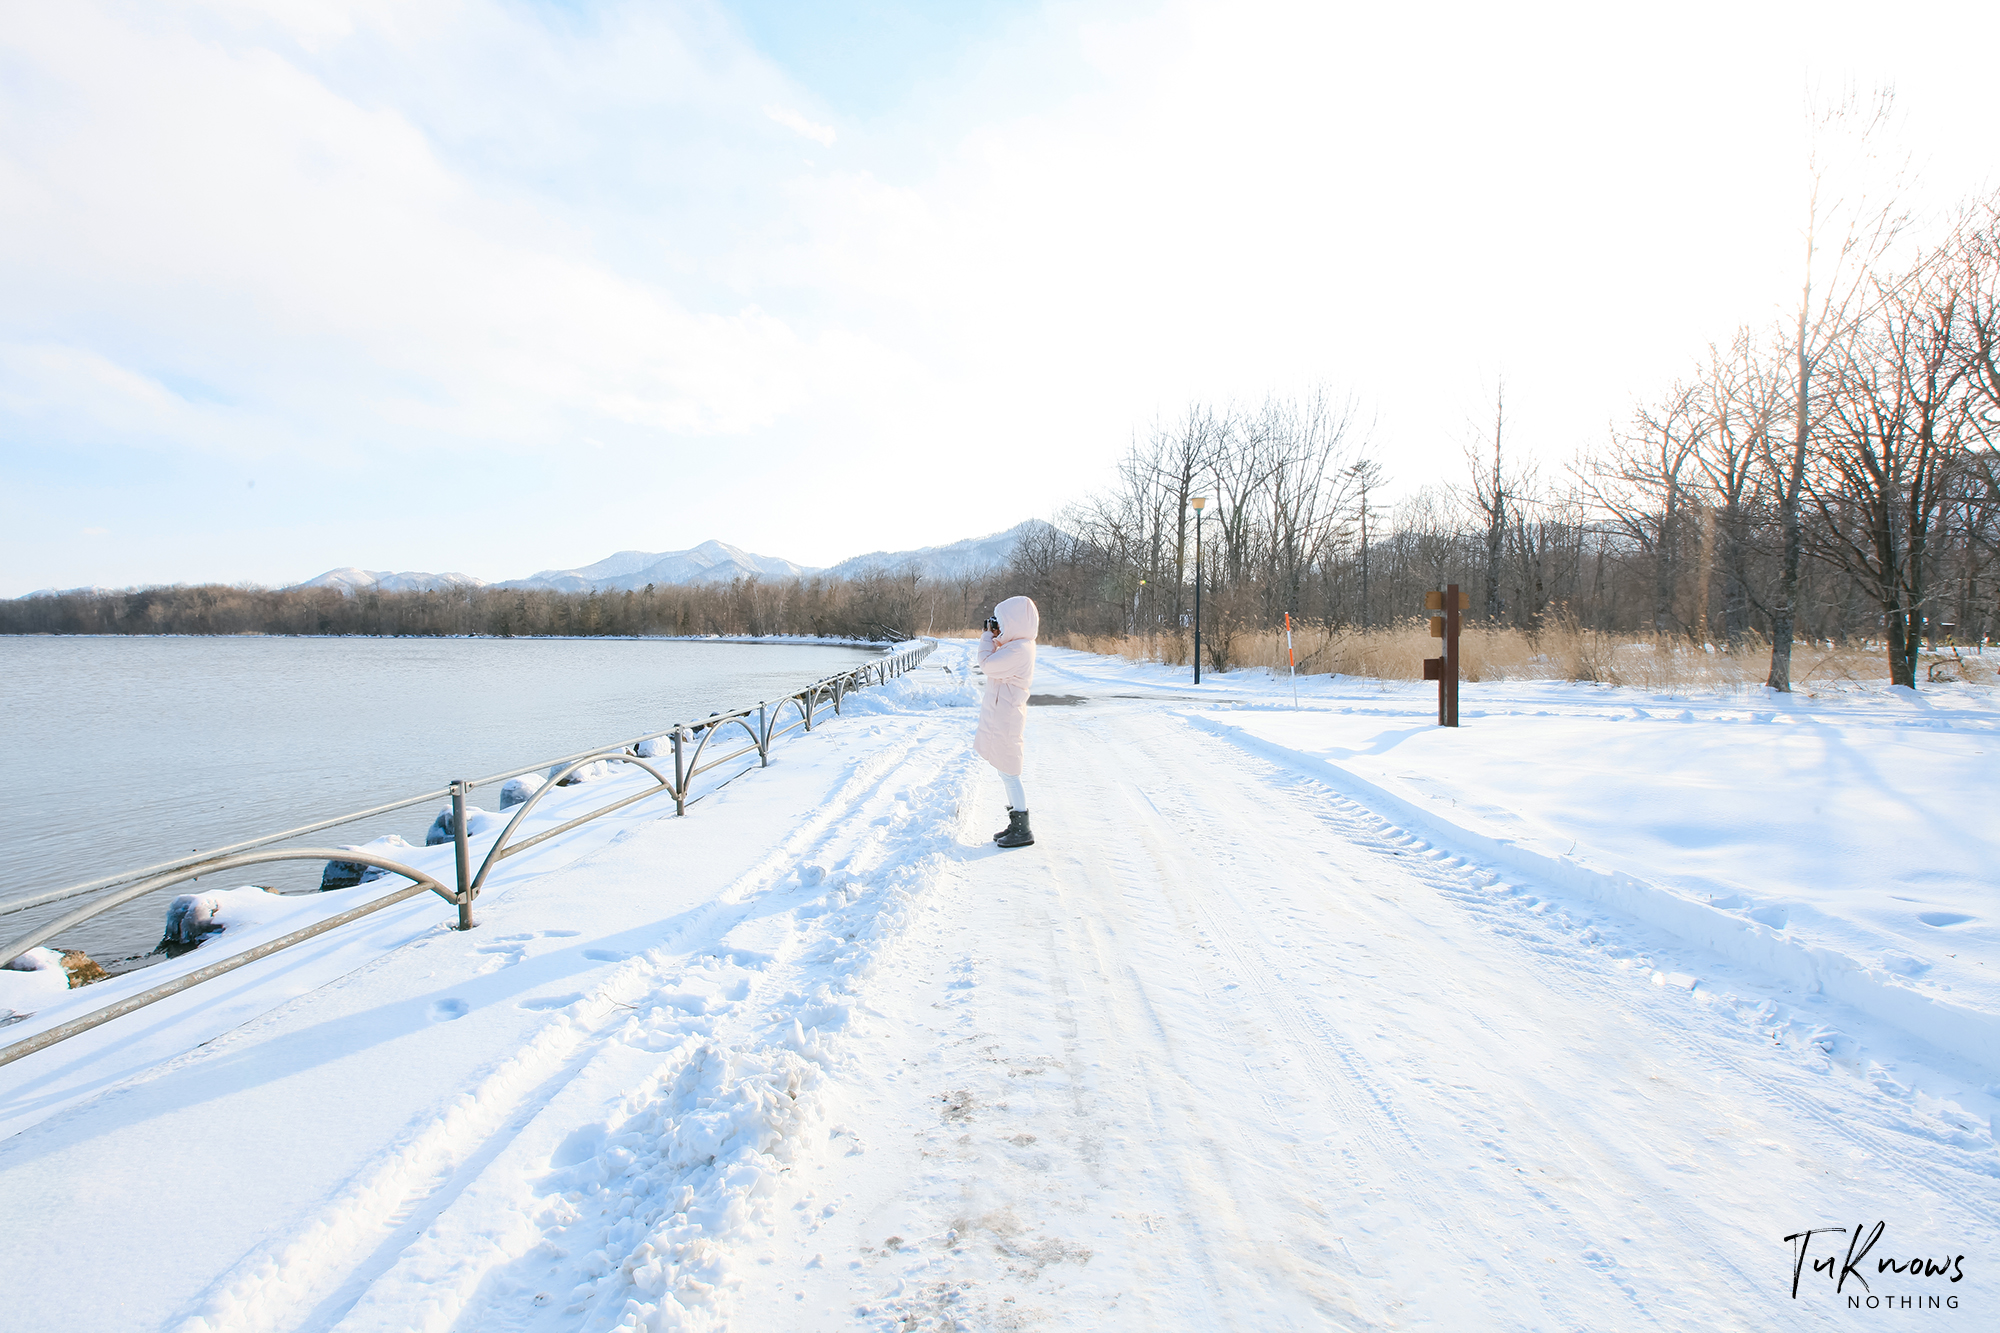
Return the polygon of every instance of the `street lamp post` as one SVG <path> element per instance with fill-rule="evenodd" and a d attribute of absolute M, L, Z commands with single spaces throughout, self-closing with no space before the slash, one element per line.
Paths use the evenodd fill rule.
<path fill-rule="evenodd" d="M 1206 503 L 1206 496 L 1192 497 L 1191 503 L 1196 512 L 1197 521 L 1196 544 L 1194 651 L 1194 684 L 1199 685 L 1201 678 L 1201 603 L 1202 581 L 1201 542 L 1201 522 Z"/>

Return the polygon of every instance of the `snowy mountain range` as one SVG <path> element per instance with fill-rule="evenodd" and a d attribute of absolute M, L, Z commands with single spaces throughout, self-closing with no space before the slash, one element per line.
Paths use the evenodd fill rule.
<path fill-rule="evenodd" d="M 732 581 L 738 578 L 789 578 L 813 571 L 785 559 L 758 555 L 713 539 L 685 551 L 657 553 L 624 550 L 595 563 L 571 569 L 544 570 L 528 577 L 499 584 L 503 588 L 535 588 L 575 592 L 638 589 L 649 585 L 677 585 Z"/>
<path fill-rule="evenodd" d="M 295 587 L 334 587 L 350 595 L 366 589 L 388 592 L 434 591 L 457 587 L 487 587 L 487 581 L 461 573 L 396 572 L 367 570 L 356 567 L 339 567 Z"/>
<path fill-rule="evenodd" d="M 879 551 L 853 557 L 823 570 L 776 557 L 757 555 L 712 538 L 688 550 L 656 553 L 624 550 L 591 564 L 567 569 L 546 569 L 524 578 L 493 583 L 467 574 L 375 571 L 354 567 L 335 568 L 294 587 L 335 587 L 349 595 L 368 589 L 396 592 L 491 586 L 571 592 L 635 590 L 643 587 L 728 582 L 741 578 L 782 579 L 818 573 L 844 578 L 883 573 L 918 573 L 933 579 L 974 576 L 1005 564 L 1024 537 L 1052 529 L 1040 520 L 1029 520 L 1005 531 L 943 545 L 903 551 Z"/>
<path fill-rule="evenodd" d="M 975 576 L 1005 565 L 1025 537 L 1055 530 L 1046 522 L 1031 519 L 1005 531 L 981 537 L 964 539 L 950 544 L 899 552 L 875 552 L 849 558 L 827 569 L 827 574 L 849 579 L 872 573 L 920 573 L 935 580 Z"/>

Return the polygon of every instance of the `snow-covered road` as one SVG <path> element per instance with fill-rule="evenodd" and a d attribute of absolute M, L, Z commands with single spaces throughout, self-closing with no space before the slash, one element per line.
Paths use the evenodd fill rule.
<path fill-rule="evenodd" d="M 968 752 L 967 682 L 939 671 L 883 692 L 685 820 L 661 820 L 493 904 L 470 935 L 441 931 L 227 1036 L 0 1143 L 0 1192 L 19 1228 L 0 1252 L 0 1283 L 22 1328 L 73 1322 L 84 1290 L 93 1327 L 204 1329 L 964 1329 L 1059 1328 L 1818 1329 L 1884 1321 L 1935 1329 L 1990 1328 L 2000 1297 L 2000 1161 L 1991 1130 L 1944 1093 L 1967 1074 L 1900 1033 L 1600 907 L 1500 873 L 1401 828 L 1209 717 L 1216 706 L 1070 673 L 1052 653 L 1036 689 L 1085 699 L 1033 713 L 1029 778 L 1038 846 L 998 852 L 998 783 Z M 1845 1236 L 1815 1236 L 1793 1296 L 1793 1232 L 1882 1223 L 1884 1235 L 1835 1294 Z M 1878 1270 L 1877 1260 L 1962 1255 L 1962 1279 Z"/>
<path fill-rule="evenodd" d="M 1512 1328 L 1584 1329 L 1841 1327 L 1856 1316 L 1808 1277 L 1792 1300 L 1785 1234 L 1887 1218 L 1889 1238 L 2000 1256 L 1993 1156 L 1961 1153 L 1950 1124 L 1924 1120 L 1906 1090 L 1876 1088 L 1783 1040 L 1769 1010 L 1653 981 L 1632 957 L 1637 931 L 1592 922 L 1436 851 L 1311 781 L 1213 740 L 1148 703 L 1103 700 L 1039 713 L 1034 731 L 1038 846 L 1030 855 L 964 852 L 871 1000 L 884 1017 L 870 1039 L 872 1076 L 843 1113 L 865 1153 L 829 1156 L 799 1173 L 801 1197 L 760 1256 L 769 1277 L 747 1293 L 745 1327 Z M 1996 1290 L 1989 1261 L 1959 1284 L 1887 1281 L 1898 1293 L 1959 1294 L 1961 1310 L 1926 1311 L 1928 1327 L 1985 1327 Z M 963 821 L 966 845 L 993 823 L 989 800 Z M 823 1198 L 842 1210 L 823 1222 L 810 1207 Z"/>

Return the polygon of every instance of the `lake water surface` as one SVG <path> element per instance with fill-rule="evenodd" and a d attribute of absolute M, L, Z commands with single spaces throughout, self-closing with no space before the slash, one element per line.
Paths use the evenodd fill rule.
<path fill-rule="evenodd" d="M 385 639 L 252 637 L 0 637 L 0 902 L 440 788 L 453 778 L 476 778 L 628 738 L 784 694 L 879 654 L 860 647 L 632 639 Z M 52 943 L 85 950 L 109 965 L 151 948 L 160 935 L 164 901 L 178 890 L 110 912 Z M 341 845 L 397 832 L 418 845 L 435 812 L 428 804 L 311 837 Z M 256 881 L 294 890 L 318 883 L 318 864 L 256 867 Z M 78 906 L 74 900 L 0 917 L 0 942 Z M 481 789 L 473 803 L 497 809 L 498 791 Z"/>

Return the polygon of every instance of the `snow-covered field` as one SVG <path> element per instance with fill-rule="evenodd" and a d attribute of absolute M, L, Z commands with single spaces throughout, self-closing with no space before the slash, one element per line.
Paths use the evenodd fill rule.
<path fill-rule="evenodd" d="M 999 784 L 967 751 L 975 692 L 961 645 L 947 644 L 927 670 L 851 700 L 847 713 L 677 820 L 641 807 L 583 841 L 548 844 L 481 904 L 479 931 L 448 931 L 449 908 L 425 898 L 0 1070 L 0 1192 L 11 1220 L 0 1263 L 10 1326 L 126 1329 L 1845 1328 L 1864 1320 L 1943 1329 L 1991 1328 L 2000 1298 L 2000 1002 L 1992 695 L 1974 688 L 1681 698 L 1572 685 L 1468 685 L 1460 731 L 1432 728 L 1429 687 L 1318 678 L 1301 689 L 1240 673 L 1189 686 L 1185 674 L 1045 649 L 1036 691 L 1082 700 L 1033 712 L 1027 778 L 1039 846 L 998 852 Z M 1849 1234 L 1884 1232 L 1843 1279 Z M 248 921 L 189 957 L 250 942 Z M 1811 1238 L 1793 1295 L 1797 1232 L 1832 1227 Z"/>

